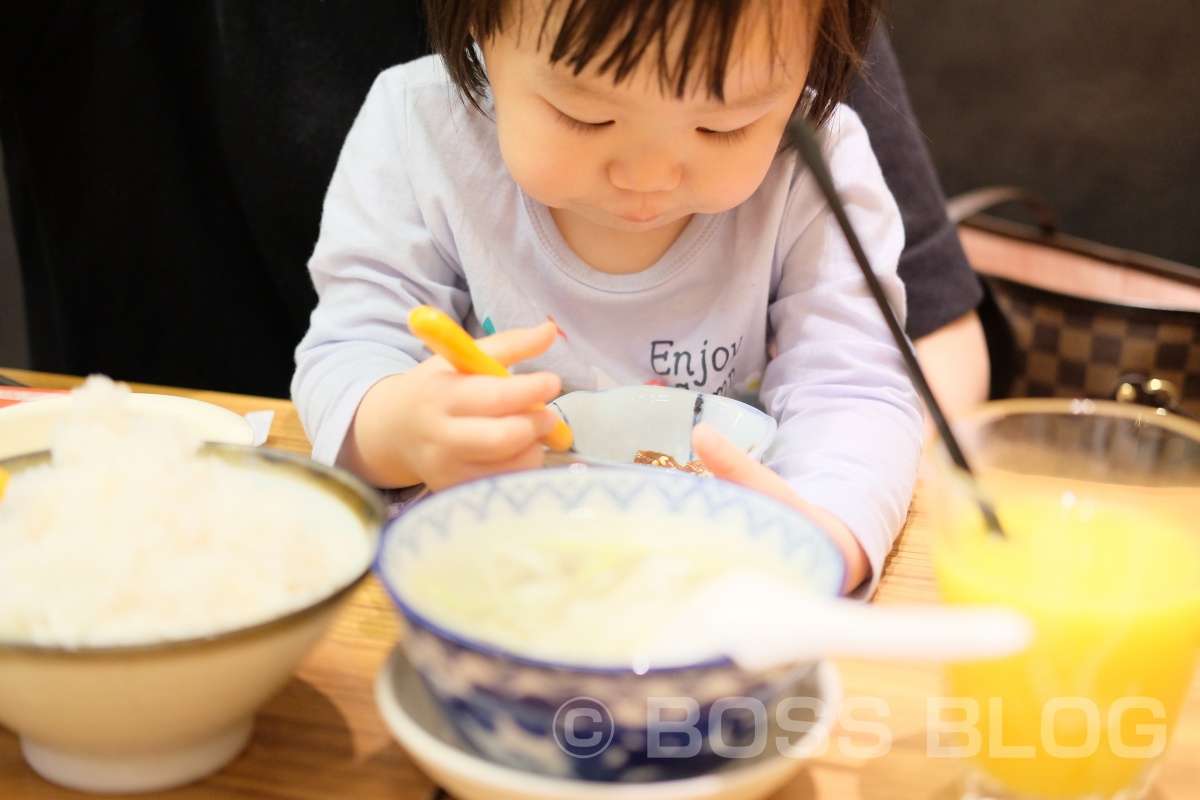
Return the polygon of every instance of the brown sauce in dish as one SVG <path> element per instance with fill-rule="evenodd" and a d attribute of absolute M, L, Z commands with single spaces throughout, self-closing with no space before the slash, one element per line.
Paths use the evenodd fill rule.
<path fill-rule="evenodd" d="M 647 450 L 638 450 L 634 458 L 634 463 L 671 468 L 702 476 L 711 476 L 712 472 L 698 459 L 682 463 L 668 455 L 657 451 Z"/>

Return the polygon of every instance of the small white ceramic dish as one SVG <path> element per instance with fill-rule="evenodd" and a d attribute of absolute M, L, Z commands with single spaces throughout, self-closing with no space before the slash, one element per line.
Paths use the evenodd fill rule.
<path fill-rule="evenodd" d="M 597 391 L 582 391 L 567 393 L 549 405 L 573 429 L 575 453 L 591 461 L 630 465 L 639 449 L 664 453 L 682 464 L 692 460 L 691 431 L 695 424 L 702 421 L 712 425 L 751 456 L 760 460 L 774 436 L 777 424 L 774 418 L 760 410 L 732 398 L 669 387 L 644 385 L 619 387 Z"/>
<path fill-rule="evenodd" d="M 128 407 L 134 412 L 154 417 L 176 419 L 203 441 L 226 444 L 249 445 L 253 442 L 254 430 L 244 417 L 214 404 L 188 398 L 160 394 L 134 393 L 128 398 Z M 0 408 L 0 459 L 49 450 L 54 424 L 68 414 L 72 400 L 70 394 L 64 396 L 26 402 Z"/>
<path fill-rule="evenodd" d="M 392 734 L 420 768 L 458 800 L 756 800 L 770 795 L 788 782 L 805 766 L 806 760 L 824 750 L 842 698 L 841 678 L 831 662 L 820 662 L 810 674 L 805 692 L 822 701 L 809 732 L 793 742 L 787 755 L 769 751 L 754 759 L 730 760 L 728 766 L 705 775 L 683 779 L 636 783 L 621 783 L 575 780 L 544 776 L 496 764 L 473 753 L 459 740 L 400 645 L 395 647 L 376 678 L 376 699 L 382 715 Z"/>

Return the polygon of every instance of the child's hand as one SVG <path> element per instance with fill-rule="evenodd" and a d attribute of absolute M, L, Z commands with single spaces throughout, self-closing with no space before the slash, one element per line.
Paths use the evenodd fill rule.
<path fill-rule="evenodd" d="M 806 501 L 793 491 L 783 478 L 764 465 L 754 460 L 710 425 L 701 422 L 693 428 L 692 443 L 696 455 L 715 476 L 761 492 L 802 512 L 820 526 L 841 550 L 846 561 L 846 580 L 841 592 L 846 593 L 857 587 L 866 577 L 869 566 L 865 552 L 850 530 L 839 520 L 827 511 Z"/>
<path fill-rule="evenodd" d="M 459 374 L 442 357 L 431 357 L 407 373 L 383 379 L 367 392 L 356 414 L 343 458 L 347 466 L 375 486 L 396 487 L 423 482 L 434 490 L 489 474 L 541 466 L 544 457 L 540 439 L 554 429 L 558 417 L 549 409 L 530 410 L 553 400 L 561 393 L 561 380 L 550 372 L 500 377 Z M 544 353 L 553 343 L 557 329 L 552 322 L 534 328 L 516 329 L 478 340 L 481 348 L 506 366 Z"/>

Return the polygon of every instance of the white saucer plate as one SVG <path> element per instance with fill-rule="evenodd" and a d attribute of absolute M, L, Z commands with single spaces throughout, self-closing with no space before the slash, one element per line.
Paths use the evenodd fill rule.
<path fill-rule="evenodd" d="M 757 800 L 772 794 L 791 779 L 805 766 L 807 757 L 823 751 L 842 695 L 840 676 L 830 662 L 820 662 L 815 671 L 818 694 L 825 702 L 826 714 L 815 721 L 814 730 L 787 755 L 776 754 L 730 764 L 729 768 L 698 777 L 649 783 L 607 783 L 556 778 L 522 771 L 490 762 L 468 750 L 456 736 L 400 645 L 395 647 L 376 678 L 376 699 L 386 725 L 421 770 L 458 800 Z"/>
<path fill-rule="evenodd" d="M 248 445 L 253 444 L 254 432 L 252 426 L 244 417 L 214 404 L 188 398 L 160 394 L 134 393 L 129 398 L 129 407 L 139 414 L 177 419 L 188 429 L 204 441 L 227 444 Z M 40 400 L 30 401 L 0 408 L 0 459 L 49 450 L 54 424 L 68 414 L 72 398 L 68 395 Z"/>

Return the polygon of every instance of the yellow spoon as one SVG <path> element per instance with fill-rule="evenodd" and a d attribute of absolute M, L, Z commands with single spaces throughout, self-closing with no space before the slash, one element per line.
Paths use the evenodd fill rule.
<path fill-rule="evenodd" d="M 463 373 L 506 377 L 511 375 L 503 365 L 480 349 L 473 338 L 454 320 L 439 310 L 422 304 L 412 310 L 408 318 L 408 327 L 432 352 L 445 358 L 454 368 Z M 573 432 L 561 418 L 553 431 L 541 440 L 553 451 L 568 451 L 573 443 Z M 545 408 L 539 403 L 537 409 Z"/>
<path fill-rule="evenodd" d="M 2 499 L 9 479 L 9 473 L 1 467 L 0 469 L 0 499 Z"/>

